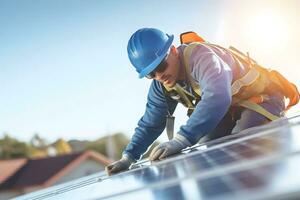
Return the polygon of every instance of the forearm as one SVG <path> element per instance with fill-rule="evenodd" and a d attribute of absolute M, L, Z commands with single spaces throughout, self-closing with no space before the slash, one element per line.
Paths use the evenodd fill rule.
<path fill-rule="evenodd" d="M 130 142 L 127 146 L 123 153 L 123 154 L 127 154 L 136 160 L 140 159 L 141 155 L 142 155 L 146 152 L 148 148 L 157 138 L 162 132 L 164 128 L 164 125 L 158 126 L 157 128 L 153 128 L 147 127 L 140 125 L 144 123 L 141 118 L 139 125 L 135 130 L 135 132 Z"/>
<path fill-rule="evenodd" d="M 215 95 L 210 98 L 204 99 L 199 102 L 190 118 L 188 120 L 185 125 L 181 126 L 178 133 L 184 136 L 193 144 L 198 143 L 199 139 L 213 130 L 221 120 L 229 109 L 231 102 L 231 97 L 225 94 L 221 98 L 216 96 L 220 95 Z"/>
<path fill-rule="evenodd" d="M 142 118 L 139 120 L 138 125 L 132 138 L 130 142 L 123 153 L 128 154 L 136 160 L 140 158 L 143 153 L 145 153 L 148 148 L 157 138 L 163 131 L 165 127 L 166 121 L 166 116 L 168 112 L 168 107 L 170 113 L 173 113 L 176 107 L 177 103 L 174 101 L 168 103 L 169 106 L 167 106 L 166 99 L 162 91 L 161 85 L 154 80 L 150 88 L 147 101 L 146 110 Z"/>

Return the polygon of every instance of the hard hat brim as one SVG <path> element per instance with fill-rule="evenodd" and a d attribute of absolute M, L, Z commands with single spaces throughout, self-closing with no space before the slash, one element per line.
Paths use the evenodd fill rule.
<path fill-rule="evenodd" d="M 167 33 L 168 39 L 168 40 L 163 48 L 161 52 L 161 55 L 160 55 L 149 65 L 142 70 L 139 74 L 139 78 L 143 78 L 155 69 L 162 61 L 165 57 L 169 49 L 172 44 L 174 37 L 173 35 L 168 35 Z"/>

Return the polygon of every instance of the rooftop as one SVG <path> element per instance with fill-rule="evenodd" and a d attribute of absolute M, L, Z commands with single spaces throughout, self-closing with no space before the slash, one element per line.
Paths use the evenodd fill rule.
<path fill-rule="evenodd" d="M 0 177 L 2 180 L 0 186 L 0 190 L 20 189 L 28 187 L 39 186 L 49 186 L 65 173 L 73 168 L 79 164 L 83 161 L 88 158 L 92 158 L 106 165 L 109 163 L 109 160 L 103 156 L 97 153 L 90 151 L 76 153 L 63 155 L 59 156 L 42 158 L 36 159 L 26 159 L 8 160 L 0 161 L 0 168 L 1 172 L 5 172 Z M 1 170 L 2 168 L 6 170 Z"/>

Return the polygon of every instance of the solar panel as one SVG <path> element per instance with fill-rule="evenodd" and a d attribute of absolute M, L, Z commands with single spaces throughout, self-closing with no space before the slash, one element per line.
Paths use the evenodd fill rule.
<path fill-rule="evenodd" d="M 87 177 L 77 181 L 23 196 L 16 199 L 76 199 L 186 199 L 279 199 L 294 198 L 296 199 L 300 197 L 300 178 L 296 177 L 300 160 L 300 117 L 296 116 L 292 118 L 280 120 L 267 125 L 246 130 L 238 134 L 227 137 L 201 145 L 197 145 L 182 152 L 182 154 L 162 161 L 150 163 L 148 160 L 141 161 L 134 166 L 135 169 L 116 175 L 110 177 L 93 175 L 92 177 Z"/>

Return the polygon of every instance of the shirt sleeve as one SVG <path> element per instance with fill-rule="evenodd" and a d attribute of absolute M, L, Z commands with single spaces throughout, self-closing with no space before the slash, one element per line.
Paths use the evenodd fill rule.
<path fill-rule="evenodd" d="M 137 161 L 141 156 L 163 131 L 165 127 L 166 123 L 166 116 L 169 108 L 170 113 L 173 113 L 176 107 L 177 102 L 168 98 L 168 107 L 166 102 L 166 98 L 163 92 L 162 86 L 157 80 L 153 80 L 149 90 L 147 99 L 146 110 L 142 118 L 139 120 L 138 125 L 133 136 L 132 137 L 130 142 L 127 146 L 123 153 L 128 155 Z"/>
<path fill-rule="evenodd" d="M 193 144 L 197 143 L 200 138 L 213 130 L 225 115 L 231 103 L 231 93 L 232 71 L 230 67 L 215 53 L 211 50 L 205 47 L 196 47 L 193 52 L 190 59 L 191 73 L 192 77 L 198 82 L 202 91 L 201 101 L 197 105 L 194 111 L 190 117 L 187 121 L 185 125 L 181 126 L 178 133 L 184 136 Z"/>

